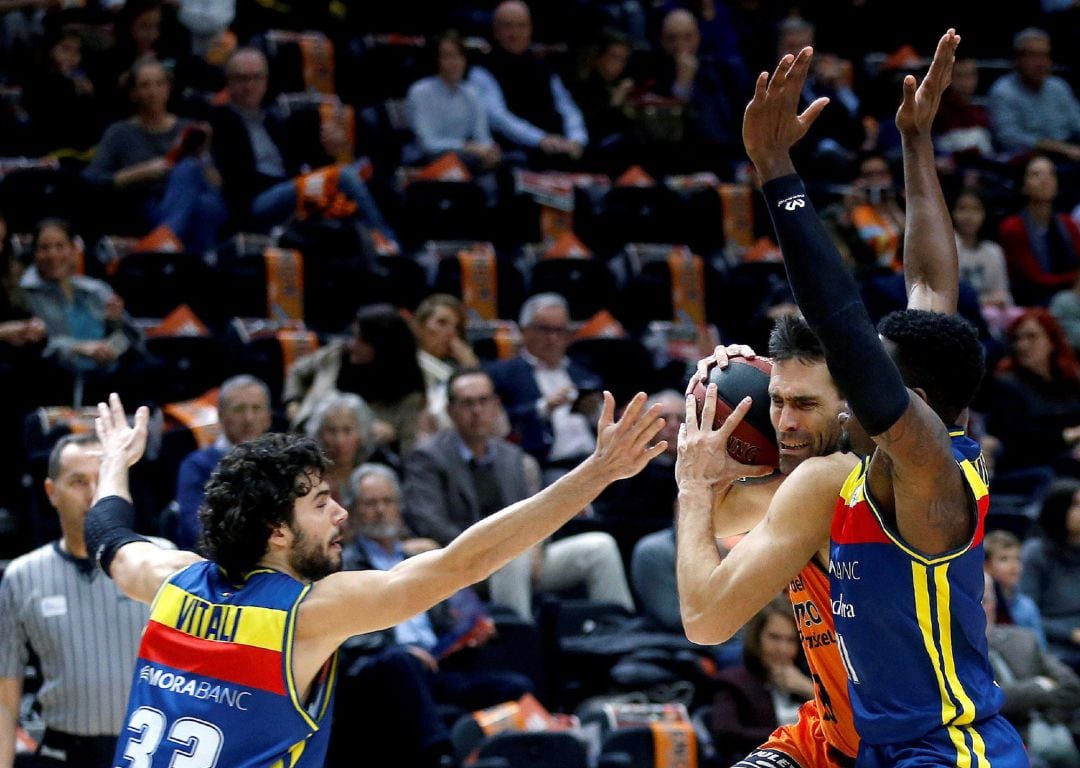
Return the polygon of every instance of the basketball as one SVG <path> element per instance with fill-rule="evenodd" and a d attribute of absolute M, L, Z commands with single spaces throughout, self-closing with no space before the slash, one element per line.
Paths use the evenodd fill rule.
<path fill-rule="evenodd" d="M 696 401 L 699 420 L 703 409 L 706 383 L 715 383 L 718 389 L 714 426 L 719 428 L 743 398 L 749 395 L 752 399 L 751 408 L 730 437 L 727 448 L 730 455 L 741 463 L 777 467 L 779 463 L 778 447 L 775 438 L 775 432 L 770 419 L 770 402 L 768 391 L 772 364 L 766 359 L 730 358 L 727 368 L 711 367 L 707 382 L 697 384 L 693 392 Z"/>

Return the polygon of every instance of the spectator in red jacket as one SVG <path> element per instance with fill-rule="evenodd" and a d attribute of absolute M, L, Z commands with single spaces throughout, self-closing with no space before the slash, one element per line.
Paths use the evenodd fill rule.
<path fill-rule="evenodd" d="M 1000 227 L 1000 240 L 1005 253 L 1014 298 L 1019 306 L 1045 306 L 1056 292 L 1070 288 L 1076 280 L 1080 258 L 1080 227 L 1067 214 L 1056 212 L 1053 207 L 1058 194 L 1058 181 L 1055 166 L 1045 155 L 1035 155 L 1026 163 L 1021 190 L 1026 202 L 1019 212 L 1003 220 Z"/>

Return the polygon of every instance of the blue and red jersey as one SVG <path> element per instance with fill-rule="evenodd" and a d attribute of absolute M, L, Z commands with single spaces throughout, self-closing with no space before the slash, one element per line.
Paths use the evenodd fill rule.
<path fill-rule="evenodd" d="M 323 765 L 328 741 L 336 668 L 336 654 L 328 660 L 303 701 L 292 677 L 292 657 L 297 609 L 310 587 L 281 572 L 266 569 L 250 572 L 240 587 L 229 582 L 215 563 L 203 560 L 175 574 L 158 590 L 138 654 L 125 728 L 120 734 L 114 765 L 120 768 L 165 768 L 182 764 L 195 768 L 211 768 L 216 765 L 243 768 L 304 768 Z"/>
<path fill-rule="evenodd" d="M 987 480 L 979 446 L 959 429 L 950 432 L 954 457 L 970 494 L 970 504 L 976 515 L 973 537 L 962 548 L 927 557 L 906 543 L 881 515 L 865 482 L 869 459 L 854 468 L 841 492 L 831 530 L 830 576 L 832 605 L 839 651 L 845 665 L 856 727 L 865 744 L 891 744 L 915 739 L 939 728 L 947 729 L 961 765 L 983 755 L 985 747 L 975 724 L 998 713 L 1003 699 L 987 657 L 986 621 L 981 602 L 983 587 L 983 533 L 989 502 Z"/>

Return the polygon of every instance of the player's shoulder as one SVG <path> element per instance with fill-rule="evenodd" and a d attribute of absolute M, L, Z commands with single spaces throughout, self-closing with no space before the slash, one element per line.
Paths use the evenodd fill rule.
<path fill-rule="evenodd" d="M 788 477 L 785 484 L 791 483 L 808 486 L 835 485 L 838 491 L 852 471 L 861 462 L 855 454 L 842 452 L 836 452 L 828 455 L 810 458 L 802 462 Z"/>

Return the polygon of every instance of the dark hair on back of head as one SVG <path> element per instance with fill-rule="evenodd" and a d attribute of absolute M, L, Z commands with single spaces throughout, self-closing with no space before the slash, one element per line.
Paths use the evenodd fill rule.
<path fill-rule="evenodd" d="M 205 499 L 199 514 L 203 532 L 199 547 L 204 555 L 218 564 L 232 580 L 237 581 L 254 568 L 266 553 L 268 540 L 273 528 L 292 521 L 295 501 L 310 492 L 326 469 L 326 460 L 314 440 L 305 436 L 271 433 L 237 446 L 222 459 L 207 485 Z"/>
<path fill-rule="evenodd" d="M 770 334 L 768 348 L 769 355 L 775 362 L 793 359 L 806 363 L 825 362 L 825 352 L 819 340 L 802 316 L 794 315 L 781 315 L 777 319 Z"/>
<path fill-rule="evenodd" d="M 1069 535 L 1067 529 L 1067 517 L 1075 495 L 1080 489 L 1080 481 L 1072 478 L 1059 478 L 1051 483 L 1050 487 L 1043 499 L 1038 520 L 1044 539 L 1051 548 L 1063 550 L 1068 548 Z"/>
<path fill-rule="evenodd" d="M 925 392 L 929 404 L 947 425 L 953 424 L 975 396 L 982 382 L 985 370 L 984 351 L 973 326 L 960 316 L 920 310 L 907 309 L 889 313 L 878 324 L 879 334 L 897 345 L 893 358 L 907 387 L 912 389 L 919 388 Z"/>

